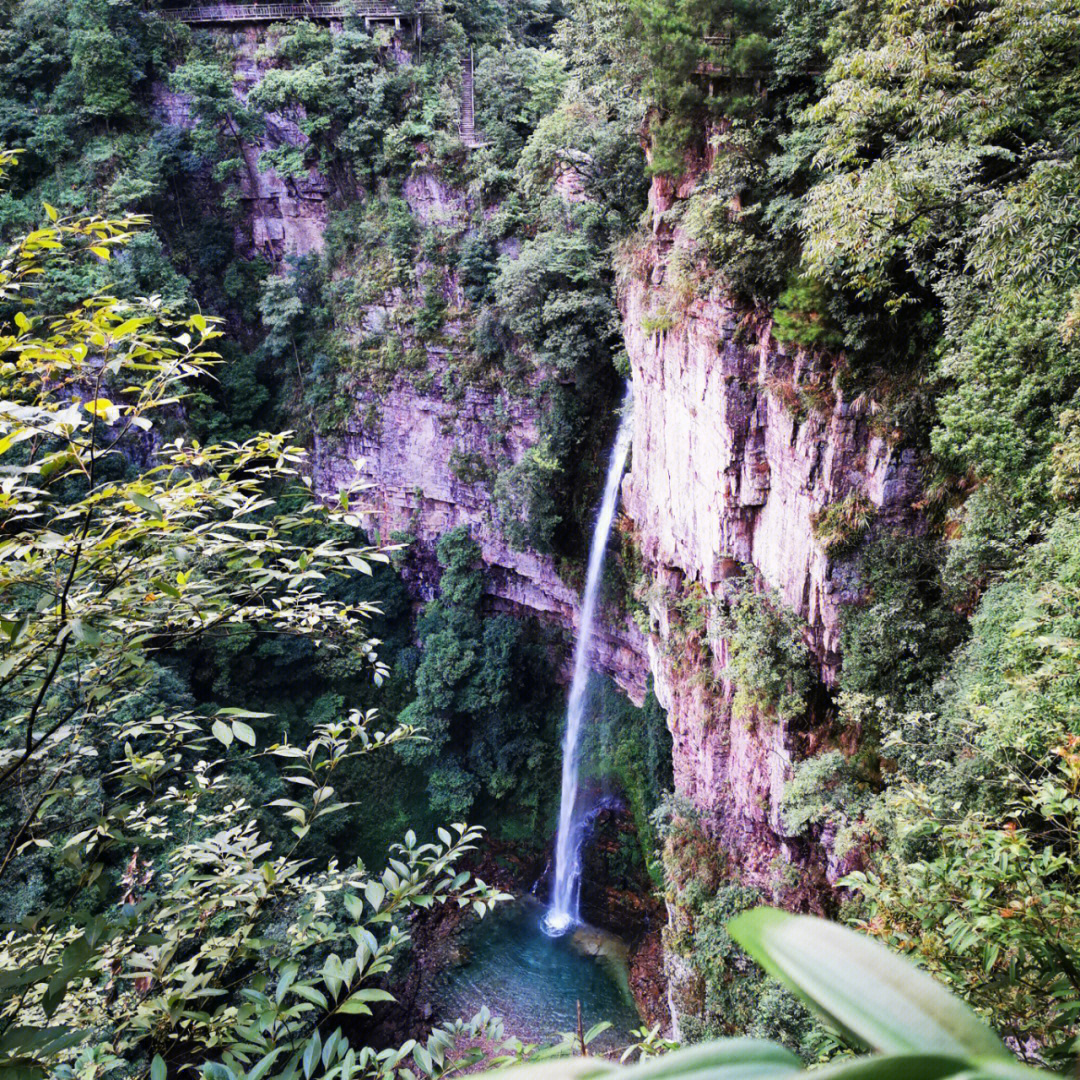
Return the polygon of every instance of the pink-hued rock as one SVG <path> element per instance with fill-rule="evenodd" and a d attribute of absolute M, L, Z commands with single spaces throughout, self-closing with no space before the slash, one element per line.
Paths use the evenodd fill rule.
<path fill-rule="evenodd" d="M 273 169 L 260 170 L 260 157 L 264 152 L 281 146 L 306 147 L 309 140 L 297 124 L 297 117 L 269 114 L 264 132 L 258 140 L 243 146 L 244 168 L 239 177 L 240 197 L 246 209 L 245 220 L 235 239 L 237 250 L 247 255 L 259 254 L 276 263 L 290 256 L 304 256 L 323 250 L 331 184 L 313 167 L 304 176 L 284 178 Z M 267 43 L 266 27 L 251 25 L 228 33 L 234 56 L 234 94 L 243 101 L 275 62 L 261 54 Z M 157 83 L 152 89 L 154 107 L 163 123 L 184 128 L 192 128 L 196 121 L 188 98 Z"/>
<path fill-rule="evenodd" d="M 485 570 L 485 586 L 494 609 L 542 617 L 572 631 L 577 627 L 579 596 L 561 579 L 551 557 L 513 549 L 502 534 L 488 481 L 468 482 L 456 476 L 452 465 L 465 458 L 474 463 L 494 461 L 492 442 L 498 398 L 506 433 L 500 450 L 515 460 L 537 439 L 530 403 L 494 391 L 468 388 L 461 401 L 450 403 L 436 393 L 423 394 L 401 379 L 379 399 L 377 419 L 364 423 L 365 405 L 359 400 L 339 438 L 316 440 L 314 480 L 319 492 L 332 495 L 356 478 L 371 485 L 363 499 L 365 523 L 387 542 L 395 532 L 415 536 L 405 577 L 418 600 L 434 597 L 440 573 L 433 549 L 444 532 L 464 524 L 481 547 Z M 593 659 L 595 666 L 613 678 L 638 703 L 644 699 L 648 672 L 644 637 L 627 618 L 597 626 Z M 352 462 L 362 460 L 358 473 Z"/>
<path fill-rule="evenodd" d="M 917 529 L 921 477 L 914 451 L 898 451 L 872 430 L 867 417 L 832 388 L 830 361 L 783 349 L 772 339 L 768 320 L 748 318 L 717 290 L 673 315 L 672 298 L 664 286 L 672 251 L 690 246 L 686 237 L 662 224 L 660 217 L 693 188 L 687 180 L 677 185 L 657 179 L 650 200 L 657 226 L 621 296 L 625 340 L 631 364 L 635 403 L 631 470 L 623 485 L 624 504 L 652 579 L 650 665 L 674 740 L 674 785 L 700 809 L 706 826 L 730 854 L 740 879 L 777 891 L 777 860 L 807 862 L 805 847 L 785 836 L 779 808 L 793 762 L 814 750 L 823 716 L 772 718 L 732 715 L 733 687 L 723 679 L 727 647 L 713 619 L 706 634 L 708 648 L 691 654 L 672 638 L 673 598 L 692 585 L 717 598 L 725 580 L 748 569 L 756 583 L 773 589 L 806 623 L 804 634 L 825 687 L 834 686 L 840 669 L 841 606 L 858 598 L 852 561 L 831 558 L 814 536 L 813 518 L 823 508 L 856 492 L 873 504 L 877 526 Z M 819 410 L 800 408 L 792 386 L 817 386 Z M 826 850 L 811 858 L 827 869 L 835 862 Z"/>
<path fill-rule="evenodd" d="M 798 380 L 811 364 L 804 356 L 788 356 L 772 340 L 767 326 L 740 341 L 739 314 L 720 297 L 695 302 L 681 321 L 669 331 L 649 334 L 641 328 L 649 308 L 649 285 L 633 281 L 624 296 L 625 339 L 631 359 L 635 397 L 633 466 L 624 488 L 624 505 L 643 539 L 644 555 L 655 565 L 674 568 L 714 593 L 732 559 L 753 567 L 808 624 L 825 683 L 834 683 L 839 663 L 839 610 L 855 596 L 845 573 L 815 539 L 812 518 L 827 505 L 857 490 L 874 505 L 879 523 L 912 523 L 921 480 L 913 452 L 896 452 L 841 398 L 826 416 L 811 413 L 797 422 L 770 387 Z"/>

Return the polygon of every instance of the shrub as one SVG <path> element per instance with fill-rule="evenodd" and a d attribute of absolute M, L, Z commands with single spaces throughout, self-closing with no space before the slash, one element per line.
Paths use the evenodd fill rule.
<path fill-rule="evenodd" d="M 842 499 L 828 504 L 819 511 L 812 515 L 811 522 L 814 534 L 829 556 L 838 557 L 849 553 L 856 548 L 869 531 L 876 513 L 876 508 L 869 498 L 858 490 L 852 490 Z"/>
<path fill-rule="evenodd" d="M 799 277 L 781 293 L 773 310 L 773 320 L 772 333 L 777 341 L 808 347 L 835 349 L 843 345 L 843 334 L 830 322 L 825 289 L 819 281 L 805 277 Z"/>
<path fill-rule="evenodd" d="M 859 565 L 860 601 L 843 609 L 841 642 L 843 653 L 842 686 L 846 690 L 884 698 L 900 708 L 928 692 L 963 633 L 963 621 L 949 605 L 941 577 L 941 547 L 932 540 L 885 532 L 864 548 Z"/>
<path fill-rule="evenodd" d="M 748 583 L 736 587 L 728 598 L 726 612 L 721 615 L 721 630 L 727 642 L 728 662 L 723 675 L 735 685 L 733 708 L 736 715 L 748 719 L 752 713 L 770 717 L 796 717 L 806 710 L 812 682 L 809 653 L 802 636 L 802 625 L 795 615 L 787 609 L 778 595 L 757 593 Z"/>

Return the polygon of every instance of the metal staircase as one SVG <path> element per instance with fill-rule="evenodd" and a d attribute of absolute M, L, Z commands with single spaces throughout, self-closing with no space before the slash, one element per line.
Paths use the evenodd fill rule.
<path fill-rule="evenodd" d="M 474 59 L 472 47 L 467 56 L 462 57 L 462 95 L 459 128 L 459 134 L 466 147 L 473 149 L 486 145 L 485 141 L 477 135 L 475 124 Z"/>

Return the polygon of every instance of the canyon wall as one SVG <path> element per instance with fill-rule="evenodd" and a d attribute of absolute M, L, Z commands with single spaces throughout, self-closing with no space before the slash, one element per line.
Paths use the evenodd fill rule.
<path fill-rule="evenodd" d="M 237 228 L 234 240 L 237 251 L 248 256 L 260 255 L 276 264 L 291 256 L 305 256 L 322 250 L 332 184 L 314 167 L 303 176 L 283 178 L 276 170 L 259 168 L 262 153 L 282 146 L 305 147 L 309 141 L 293 117 L 271 113 L 260 137 L 243 144 L 244 167 L 239 176 L 239 195 L 244 208 L 243 224 Z M 226 29 L 215 29 L 214 36 L 233 59 L 234 92 L 241 101 L 274 64 L 265 54 L 274 32 L 263 24 L 237 24 Z M 195 124 L 189 98 L 160 83 L 152 87 L 154 109 L 160 123 L 190 130 Z"/>
<path fill-rule="evenodd" d="M 858 852 L 837 856 L 827 834 L 813 838 L 787 836 L 781 812 L 784 790 L 795 762 L 816 752 L 828 736 L 832 689 L 839 673 L 842 606 L 859 598 L 855 559 L 832 556 L 815 535 L 815 518 L 826 506 L 857 497 L 872 515 L 873 527 L 918 530 L 919 467 L 914 451 L 896 449 L 873 426 L 863 403 L 847 401 L 833 384 L 833 362 L 776 344 L 768 321 L 735 309 L 718 290 L 678 308 L 671 267 L 688 264 L 689 239 L 664 224 L 664 213 L 692 188 L 692 179 L 678 192 L 659 180 L 650 194 L 654 231 L 634 255 L 620 296 L 635 396 L 632 466 L 622 492 L 648 578 L 649 663 L 672 734 L 676 792 L 695 806 L 702 830 L 715 841 L 728 878 L 757 887 L 775 904 L 819 910 L 830 903 L 831 887 L 856 864 Z M 735 688 L 726 677 L 729 646 L 720 629 L 717 604 L 736 577 L 774 595 L 797 615 L 820 682 L 804 716 L 735 714 Z M 665 955 L 673 1029 L 678 1034 L 680 1015 L 703 1015 L 705 986 L 689 952 L 694 917 L 670 899 Z M 683 599 L 693 592 L 707 611 L 702 641 L 685 632 Z"/>
<path fill-rule="evenodd" d="M 596 638 L 593 662 L 640 703 L 651 677 L 673 734 L 675 789 L 697 809 L 702 827 L 726 858 L 731 875 L 789 906 L 820 907 L 848 865 L 830 850 L 829 839 L 786 836 L 781 813 L 782 796 L 794 763 L 822 747 L 840 664 L 841 610 L 859 596 L 855 562 L 831 552 L 816 538 L 815 520 L 825 507 L 856 498 L 873 516 L 873 528 L 917 529 L 921 478 L 914 452 L 899 449 L 875 424 L 863 399 L 848 401 L 835 385 L 831 360 L 778 345 L 767 319 L 737 310 L 718 289 L 702 295 L 676 279 L 696 260 L 689 238 L 668 224 L 671 210 L 694 189 L 692 176 L 679 187 L 657 179 L 650 194 L 652 226 L 627 262 L 620 298 L 635 398 L 632 461 L 623 489 L 624 532 L 634 537 L 645 581 L 638 621 L 611 613 Z M 367 485 L 362 512 L 370 531 L 383 541 L 409 538 L 404 574 L 418 602 L 434 596 L 439 575 L 434 546 L 443 532 L 465 525 L 481 546 L 491 607 L 539 617 L 572 631 L 578 618 L 578 594 L 551 557 L 511 547 L 501 530 L 490 478 L 497 459 L 517 461 L 538 439 L 532 396 L 483 385 L 447 378 L 456 327 L 450 323 L 450 347 L 429 347 L 422 379 L 402 374 L 351 394 L 342 428 L 315 438 L 314 473 L 318 491 L 329 497 L 358 478 Z M 775 594 L 798 618 L 819 679 L 804 716 L 736 715 L 719 612 L 733 578 Z M 314 173 L 297 183 L 257 169 L 261 149 L 305 139 L 295 123 L 277 116 L 268 126 L 263 145 L 250 147 L 242 192 L 249 214 L 238 247 L 274 258 L 320 250 L 330 191 L 327 181 Z M 466 229 L 470 218 L 469 198 L 418 167 L 402 192 L 417 222 Z M 260 77 L 259 30 L 234 35 L 240 95 Z M 673 1014 L 694 1009 L 694 975 L 672 950 Z M 160 89 L 158 106 L 173 123 L 191 123 L 184 99 Z M 685 600 L 693 594 L 705 605 L 704 631 L 695 637 L 685 632 Z M 555 188 L 570 202 L 583 197 L 570 160 Z M 445 288 L 448 307 L 460 311 L 467 306 L 452 270 Z"/>
<path fill-rule="evenodd" d="M 402 573 L 418 600 L 433 597 L 440 575 L 434 549 L 440 535 L 463 524 L 481 547 L 485 568 L 485 587 L 493 608 L 538 617 L 573 631 L 579 618 L 578 593 L 560 577 L 552 557 L 514 549 L 502 534 L 489 481 L 470 477 L 456 462 L 486 462 L 492 458 L 492 437 L 497 407 L 503 432 L 500 450 L 516 460 L 536 439 L 533 411 L 528 399 L 518 399 L 490 389 L 466 388 L 460 400 L 449 400 L 442 394 L 420 392 L 401 378 L 387 392 L 378 394 L 378 409 L 369 409 L 368 394 L 358 394 L 343 432 L 330 439 L 316 439 L 315 482 L 322 494 L 333 494 L 356 478 L 369 487 L 360 500 L 367 527 L 385 542 L 407 536 L 411 547 Z M 645 637 L 628 618 L 618 616 L 596 627 L 593 664 L 614 679 L 639 705 L 645 696 L 648 673 L 647 647 Z"/>
<path fill-rule="evenodd" d="M 578 590 L 564 581 L 551 557 L 512 548 L 500 529 L 488 474 L 497 454 L 516 460 L 536 441 L 535 418 L 527 398 L 517 398 L 496 388 L 466 387 L 460 395 L 445 393 L 448 349 L 429 346 L 426 379 L 394 378 L 388 388 L 355 391 L 343 428 L 329 437 L 315 436 L 313 468 L 317 491 L 328 496 L 358 480 L 369 487 L 363 501 L 365 525 L 383 541 L 411 537 L 403 574 L 417 602 L 433 598 L 440 575 L 434 547 L 443 532 L 465 525 L 481 547 L 486 570 L 485 584 L 492 608 L 540 618 L 574 633 L 578 619 Z M 262 154 L 282 146 L 304 148 L 309 141 L 294 117 L 270 113 L 260 138 L 246 143 L 238 191 L 244 210 L 234 238 L 238 253 L 262 256 L 273 264 L 323 251 L 332 183 L 314 168 L 301 178 L 283 178 L 275 169 L 259 167 Z M 594 636 L 593 663 L 639 704 L 645 699 L 648 675 L 647 640 L 629 618 L 611 616 Z M 463 229 L 469 225 L 470 198 L 425 169 L 417 168 L 401 192 L 418 224 Z M 232 57 L 235 93 L 241 101 L 274 65 L 272 27 L 250 24 L 214 29 L 220 48 Z M 153 88 L 154 107 L 160 123 L 190 129 L 195 125 L 190 99 L 160 83 Z M 465 302 L 455 273 L 447 275 L 446 301 L 458 310 Z M 581 197 L 569 165 L 560 176 L 559 190 L 571 201 Z M 389 51 L 397 64 L 412 62 L 405 41 L 388 38 Z M 367 322 L 377 322 L 386 312 L 377 307 L 368 311 Z M 451 338 L 465 336 L 463 326 L 446 327 Z M 422 263 L 415 268 L 418 281 L 428 267 Z M 469 478 L 465 462 L 481 475 Z M 501 253 L 514 254 L 509 242 Z"/>
<path fill-rule="evenodd" d="M 918 529 L 919 468 L 914 450 L 897 450 L 872 426 L 869 412 L 834 389 L 829 361 L 777 345 L 766 321 L 750 319 L 717 291 L 699 299 L 652 331 L 658 306 L 671 314 L 667 277 L 673 259 L 689 242 L 679 231 L 666 232 L 661 218 L 676 196 L 658 180 L 650 196 L 656 229 L 637 257 L 622 294 L 625 338 L 631 362 L 635 401 L 632 467 L 624 483 L 624 508 L 634 525 L 643 560 L 657 587 L 650 592 L 650 663 L 675 741 L 676 789 L 695 804 L 749 881 L 771 885 L 773 859 L 797 857 L 784 835 L 778 808 L 792 761 L 813 751 L 819 715 L 791 718 L 733 717 L 732 686 L 722 677 L 727 647 L 710 617 L 704 673 L 670 652 L 674 599 L 692 583 L 707 597 L 721 597 L 727 579 L 749 572 L 759 588 L 772 589 L 804 622 L 804 635 L 825 688 L 835 685 L 840 665 L 840 610 L 859 596 L 852 559 L 832 557 L 815 537 L 815 516 L 829 505 L 854 496 L 866 501 L 876 528 Z M 807 407 L 799 396 L 800 387 L 813 387 L 816 407 Z"/>

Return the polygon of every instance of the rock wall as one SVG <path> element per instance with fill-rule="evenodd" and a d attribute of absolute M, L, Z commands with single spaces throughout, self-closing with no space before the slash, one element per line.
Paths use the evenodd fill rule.
<path fill-rule="evenodd" d="M 273 169 L 260 169 L 261 154 L 281 146 L 305 147 L 309 141 L 293 117 L 272 113 L 260 138 L 243 145 L 244 168 L 239 177 L 240 197 L 246 211 L 235 237 L 236 250 L 249 256 L 258 254 L 277 264 L 289 256 L 303 256 L 322 250 L 331 185 L 315 168 L 303 176 L 284 178 Z M 242 101 L 274 63 L 262 55 L 271 34 L 267 27 L 253 24 L 235 28 L 213 30 L 215 36 L 226 39 L 233 61 L 234 93 Z M 152 88 L 153 105 L 162 124 L 190 129 L 196 123 L 190 99 L 159 83 Z"/>
<path fill-rule="evenodd" d="M 493 609 L 537 616 L 573 632 L 579 619 L 577 591 L 562 579 L 552 558 L 511 548 L 499 527 L 488 481 L 470 482 L 456 462 L 492 462 L 495 429 L 506 429 L 499 451 L 515 460 L 536 441 L 534 419 L 528 403 L 492 389 L 467 388 L 459 401 L 439 391 L 447 359 L 435 348 L 429 354 L 428 392 L 399 377 L 385 393 L 357 392 L 344 427 L 331 438 L 315 436 L 314 479 L 317 491 L 328 496 L 358 480 L 369 485 L 365 516 L 368 526 L 386 542 L 396 533 L 414 537 L 404 574 L 418 601 L 433 597 L 440 573 L 434 551 L 443 532 L 464 524 L 481 546 L 486 567 L 485 582 Z M 308 141 L 294 118 L 272 113 L 261 138 L 244 146 L 245 171 L 240 175 L 240 194 L 247 211 L 235 239 L 238 252 L 261 255 L 276 263 L 322 250 L 332 184 L 313 168 L 305 177 L 284 179 L 274 169 L 259 169 L 260 155 L 278 146 L 304 147 Z M 629 618 L 611 618 L 594 636 L 593 665 L 613 678 L 640 705 L 646 694 L 648 670 L 645 638 Z M 404 182 L 402 194 L 420 225 L 467 226 L 472 207 L 468 196 L 420 167 Z M 273 64 L 267 26 L 249 25 L 213 31 L 227 42 L 233 61 L 236 94 L 242 101 Z M 196 123 L 189 98 L 159 84 L 152 89 L 160 122 L 189 129 Z M 446 301 L 458 309 L 465 302 L 455 275 L 448 276 Z M 396 63 L 412 62 L 408 50 L 396 38 L 389 43 Z M 568 165 L 565 198 L 581 198 Z M 376 306 L 366 316 L 373 325 L 385 314 Z M 515 245 L 507 242 L 499 253 L 515 255 Z M 497 405 L 503 417 L 495 422 Z"/>
<path fill-rule="evenodd" d="M 873 507 L 875 527 L 918 528 L 919 468 L 914 451 L 898 450 L 874 430 L 866 411 L 834 389 L 829 361 L 786 350 L 771 338 L 769 321 L 747 317 L 717 292 L 698 299 L 673 316 L 668 277 L 676 253 L 684 266 L 688 239 L 663 227 L 663 215 L 679 195 L 657 182 L 651 196 L 656 231 L 639 252 L 621 298 L 635 397 L 632 469 L 624 484 L 624 503 L 653 581 L 649 654 L 658 697 L 667 710 L 674 741 L 676 788 L 699 808 L 746 880 L 774 889 L 777 859 L 806 862 L 806 853 L 785 836 L 778 808 L 793 761 L 814 750 L 827 692 L 807 716 L 781 719 L 731 715 L 732 688 L 723 678 L 727 647 L 712 620 L 700 661 L 671 653 L 676 616 L 670 600 L 692 584 L 709 597 L 719 597 L 728 579 L 749 569 L 759 584 L 773 589 L 805 622 L 804 634 L 826 689 L 834 685 L 840 668 L 840 609 L 859 595 L 852 561 L 831 557 L 815 536 L 814 518 L 825 506 L 856 493 Z M 807 407 L 799 388 L 812 388 L 816 407 Z"/>
<path fill-rule="evenodd" d="M 657 179 L 650 194 L 653 228 L 632 259 L 620 299 L 635 396 L 632 464 L 623 488 L 623 508 L 650 580 L 647 636 L 626 618 L 611 618 L 597 636 L 593 661 L 639 702 L 651 675 L 673 732 L 675 787 L 693 803 L 740 878 L 763 887 L 779 899 L 814 907 L 843 870 L 825 847 L 785 835 L 779 807 L 793 763 L 819 747 L 840 663 L 840 612 L 859 592 L 852 561 L 833 557 L 815 538 L 815 515 L 855 493 L 875 510 L 875 527 L 918 528 L 919 466 L 912 452 L 896 449 L 874 426 L 861 401 L 847 401 L 834 385 L 829 360 L 785 349 L 773 340 L 768 322 L 735 309 L 719 291 L 683 303 L 679 274 L 696 260 L 689 239 L 668 225 L 671 209 L 694 190 L 693 174 L 677 185 Z M 315 481 L 327 496 L 358 477 L 369 485 L 364 514 L 383 541 L 400 532 L 415 538 L 406 573 L 418 601 L 432 597 L 438 583 L 435 542 L 447 530 L 465 524 L 481 546 L 492 607 L 545 618 L 569 630 L 578 622 L 578 596 L 549 557 L 512 549 L 501 532 L 489 481 L 461 463 L 493 464 L 496 452 L 517 461 L 538 437 L 530 399 L 475 385 L 453 395 L 439 391 L 447 359 L 431 349 L 424 381 L 395 377 L 385 391 L 357 391 L 341 430 L 315 441 Z M 733 716 L 733 688 L 724 677 L 728 647 L 713 617 L 700 640 L 689 640 L 681 627 L 680 600 L 692 589 L 708 598 L 720 598 L 729 579 L 748 571 L 758 586 L 771 588 L 805 621 L 805 638 L 819 671 L 821 691 L 804 717 Z M 272 117 L 262 144 L 247 148 L 243 191 L 250 227 L 237 246 L 279 259 L 320 249 L 330 185 L 315 173 L 297 183 L 257 169 L 260 151 L 276 145 L 303 145 L 304 135 L 288 117 Z M 419 223 L 466 227 L 471 208 L 467 197 L 418 167 L 402 191 Z M 233 34 L 240 96 L 262 76 L 261 29 Z M 555 188 L 569 202 L 583 198 L 582 175 L 593 163 L 567 150 Z M 170 123 L 191 124 L 188 102 L 159 87 L 157 104 Z M 778 862 L 806 869 L 802 896 L 780 895 Z M 445 297 L 451 308 L 462 307 L 461 289 L 450 274 Z M 673 959 L 673 994 L 683 980 Z"/>
<path fill-rule="evenodd" d="M 333 493 L 357 478 L 370 486 L 363 500 L 367 524 L 385 541 L 400 532 L 414 538 L 405 574 L 415 596 L 424 600 L 433 597 L 440 576 L 434 549 L 441 534 L 463 524 L 480 545 L 486 566 L 485 585 L 494 609 L 538 616 L 570 630 L 578 626 L 578 593 L 561 579 L 552 558 L 511 548 L 499 527 L 493 498 L 487 481 L 464 479 L 454 462 L 490 459 L 492 434 L 497 426 L 505 429 L 502 450 L 516 460 L 535 440 L 534 416 L 527 401 L 469 387 L 460 401 L 450 402 L 440 395 L 420 393 L 404 380 L 398 380 L 389 392 L 379 396 L 377 416 L 358 398 L 343 432 L 331 440 L 316 440 L 315 481 L 320 492 Z M 593 664 L 610 676 L 639 704 L 645 696 L 648 671 L 645 638 L 631 621 L 607 621 L 594 638 Z M 499 398 L 500 422 L 494 420 Z"/>

